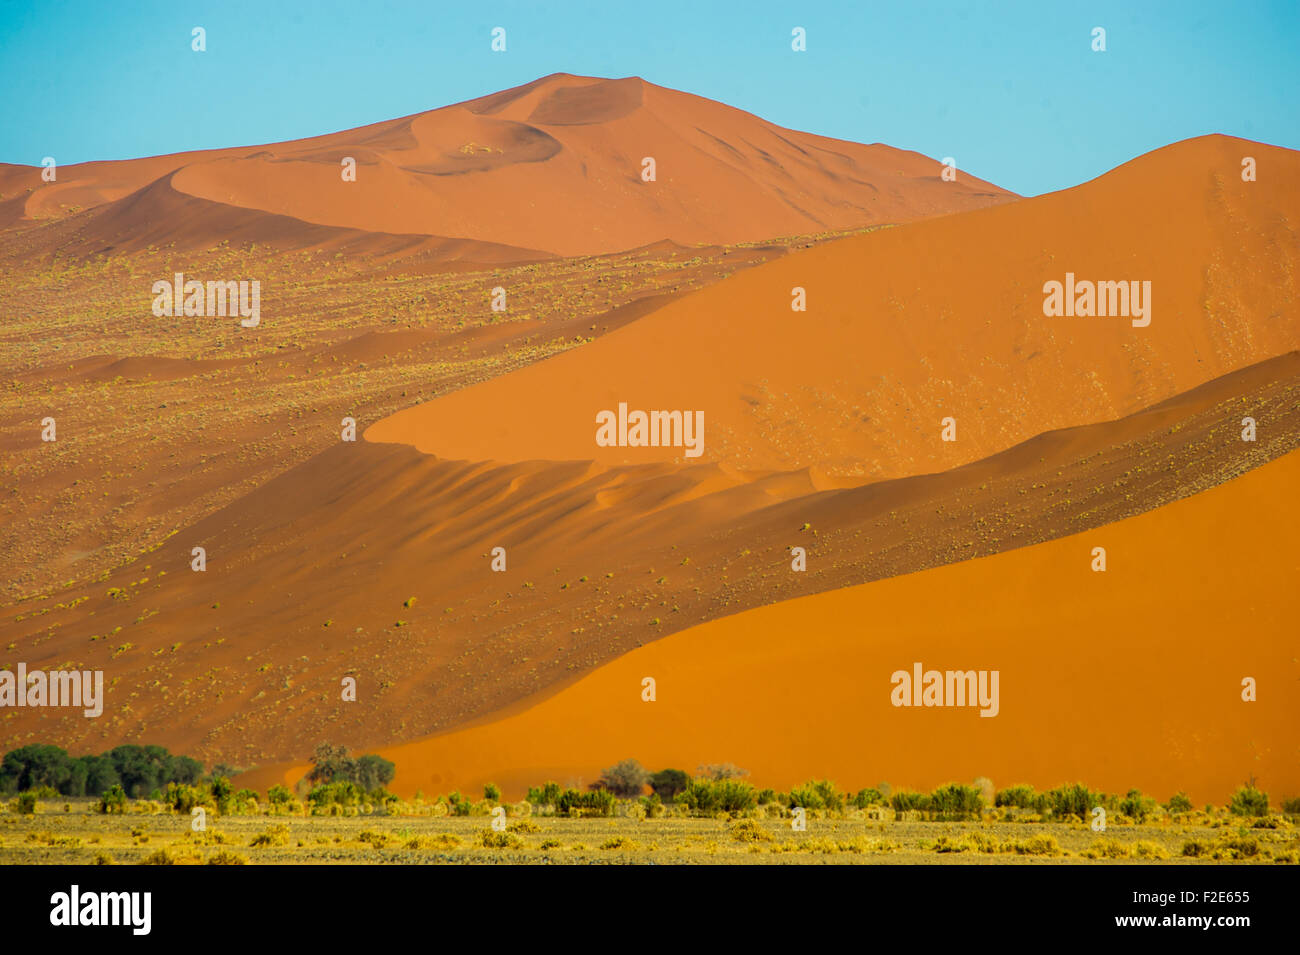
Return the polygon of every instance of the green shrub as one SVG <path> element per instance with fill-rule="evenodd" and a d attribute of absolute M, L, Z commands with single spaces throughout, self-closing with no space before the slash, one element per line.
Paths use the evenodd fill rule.
<path fill-rule="evenodd" d="M 729 812 L 735 813 L 753 809 L 757 804 L 757 792 L 753 786 L 734 779 L 708 779 L 701 778 L 692 780 L 685 790 L 678 794 L 675 801 L 695 813 Z"/>
<path fill-rule="evenodd" d="M 121 784 L 115 784 L 102 794 L 98 804 L 98 811 L 105 814 L 112 813 L 125 813 L 126 794 Z"/>
<path fill-rule="evenodd" d="M 855 808 L 864 809 L 872 805 L 885 804 L 886 800 L 885 796 L 879 789 L 873 788 L 865 788 L 858 791 L 853 798 L 852 804 Z"/>
<path fill-rule="evenodd" d="M 939 819 L 952 820 L 966 819 L 979 816 L 983 809 L 984 801 L 981 790 L 972 785 L 952 783 L 934 790 L 929 797 L 929 811 Z"/>
<path fill-rule="evenodd" d="M 341 807 L 358 806 L 362 802 L 363 794 L 354 783 L 342 781 L 315 786 L 308 794 L 307 799 L 312 808 L 312 814 L 328 814 L 330 806 L 336 805 Z"/>
<path fill-rule="evenodd" d="M 1093 792 L 1080 782 L 1071 785 L 1058 787 L 1046 793 L 1047 802 L 1053 816 L 1060 820 L 1070 816 L 1075 816 L 1082 820 L 1087 820 L 1090 816 L 1092 808 L 1103 803 L 1101 795 Z"/>
<path fill-rule="evenodd" d="M 167 785 L 161 800 L 178 813 L 189 814 L 195 806 L 206 805 L 212 805 L 211 794 L 207 788 L 172 782 Z"/>
<path fill-rule="evenodd" d="M 1282 812 L 1287 815 L 1300 815 L 1300 797 L 1291 797 L 1282 799 L 1281 808 Z"/>
<path fill-rule="evenodd" d="M 272 806 L 285 806 L 291 804 L 294 798 L 292 791 L 283 785 L 277 784 L 270 787 L 268 791 L 268 800 Z"/>
<path fill-rule="evenodd" d="M 1130 789 L 1123 800 L 1119 804 L 1120 812 L 1140 823 L 1146 820 L 1156 807 L 1156 799 L 1144 796 L 1138 789 Z"/>
<path fill-rule="evenodd" d="M 1261 791 L 1251 782 L 1239 788 L 1233 795 L 1228 808 L 1232 814 L 1251 817 L 1268 815 L 1269 811 L 1269 802 L 1267 794 Z"/>
<path fill-rule="evenodd" d="M 662 770 L 651 775 L 648 781 L 651 788 L 664 802 L 672 802 L 677 795 L 686 789 L 690 782 L 690 776 L 682 770 L 669 768 Z"/>
<path fill-rule="evenodd" d="M 1034 811 L 1041 814 L 1047 810 L 1047 797 L 1036 792 L 1032 785 L 1020 784 L 995 792 L 994 805 L 999 808 L 1012 807 Z"/>
<path fill-rule="evenodd" d="M 653 792 L 648 796 L 644 796 L 640 798 L 639 802 L 645 812 L 646 818 L 657 818 L 664 815 L 665 811 L 662 800 L 657 792 Z"/>
<path fill-rule="evenodd" d="M 526 797 L 526 801 L 534 805 L 556 805 L 562 793 L 562 788 L 555 781 L 549 781 L 541 787 L 529 788 Z"/>
<path fill-rule="evenodd" d="M 1185 792 L 1180 791 L 1172 796 L 1164 808 L 1172 814 L 1191 812 L 1194 807 L 1192 802 Z"/>
<path fill-rule="evenodd" d="M 493 783 L 486 783 L 483 788 L 484 800 L 491 803 L 499 803 L 501 799 L 501 789 Z"/>
<path fill-rule="evenodd" d="M 896 812 L 921 811 L 928 811 L 930 807 L 930 797 L 926 794 L 903 790 L 891 794 L 890 805 Z"/>
<path fill-rule="evenodd" d="M 37 792 L 33 790 L 29 790 L 19 794 L 16 800 L 16 811 L 22 815 L 30 815 L 35 814 L 37 806 Z"/>
<path fill-rule="evenodd" d="M 792 788 L 789 794 L 789 808 L 821 809 L 840 811 L 844 806 L 844 796 L 836 790 L 833 783 L 827 780 L 805 782 L 802 786 Z"/>
<path fill-rule="evenodd" d="M 208 785 L 219 813 L 224 815 L 229 812 L 231 800 L 234 791 L 229 779 L 224 776 L 215 776 Z"/>
<path fill-rule="evenodd" d="M 472 809 L 472 800 L 465 797 L 458 791 L 454 791 L 448 795 L 447 800 L 452 815 L 457 816 L 470 816 Z"/>
<path fill-rule="evenodd" d="M 616 801 L 614 795 L 607 790 L 593 790 L 586 792 L 581 792 L 568 788 L 561 794 L 556 803 L 557 812 L 562 815 L 590 815 L 609 816 L 613 815 Z"/>

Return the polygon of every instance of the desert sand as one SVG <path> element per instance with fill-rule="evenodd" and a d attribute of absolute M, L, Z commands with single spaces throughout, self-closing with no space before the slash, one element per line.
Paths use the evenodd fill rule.
<path fill-rule="evenodd" d="M 1290 688 L 1299 677 L 1294 641 L 1300 559 L 1288 543 L 1300 529 L 1300 504 L 1291 492 L 1300 476 L 1300 454 L 1293 453 L 1221 486 L 1141 516 L 1033 547 L 766 607 L 701 625 L 629 653 L 522 713 L 466 730 L 383 750 L 399 767 L 395 792 L 475 791 L 492 780 L 516 794 L 547 779 L 593 782 L 602 768 L 630 756 L 655 769 L 734 761 L 763 785 L 782 789 L 824 774 L 849 789 L 879 782 L 919 789 L 985 776 L 1002 785 L 1026 781 L 1042 788 L 1078 779 L 1115 792 L 1135 786 L 1164 798 L 1183 789 L 1196 801 L 1221 800 L 1251 774 L 1276 793 L 1300 792 L 1296 733 L 1300 702 Z M 971 708 L 893 707 L 890 674 L 916 662 L 938 669 L 1000 670 L 1000 713 L 987 719 Z M 1089 569 L 1092 547 L 1105 546 L 1110 564 L 1103 574 Z M 1258 680 L 1258 701 L 1243 703 L 1241 680 Z M 642 701 L 642 680 L 656 680 L 657 700 Z"/>

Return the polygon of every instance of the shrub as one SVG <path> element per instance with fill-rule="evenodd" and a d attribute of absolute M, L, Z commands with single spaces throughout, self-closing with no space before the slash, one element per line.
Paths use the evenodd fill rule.
<path fill-rule="evenodd" d="M 1267 794 L 1257 789 L 1252 781 L 1239 788 L 1233 795 L 1228 808 L 1232 814 L 1244 816 L 1263 816 L 1269 814 L 1269 803 Z"/>
<path fill-rule="evenodd" d="M 959 820 L 978 816 L 982 811 L 984 803 L 981 791 L 974 786 L 952 783 L 935 790 L 929 796 L 929 811 L 939 818 Z"/>
<path fill-rule="evenodd" d="M 367 753 L 355 761 L 355 776 L 351 779 L 362 789 L 368 791 L 374 791 L 386 786 L 395 776 L 395 764 L 377 755 Z"/>
<path fill-rule="evenodd" d="M 1169 859 L 1170 853 L 1165 848 L 1153 842 L 1145 840 L 1141 840 L 1134 843 L 1132 847 L 1132 853 L 1135 858 L 1148 859 Z"/>
<path fill-rule="evenodd" d="M 886 802 L 886 798 L 882 792 L 876 788 L 866 788 L 858 791 L 853 798 L 852 804 L 855 808 L 864 809 L 872 805 L 883 804 Z"/>
<path fill-rule="evenodd" d="M 483 786 L 484 800 L 491 803 L 499 803 L 501 799 L 501 790 L 493 783 L 488 783 Z"/>
<path fill-rule="evenodd" d="M 160 848 L 149 855 L 142 859 L 140 864 L 145 865 L 174 865 L 175 861 L 166 849 Z"/>
<path fill-rule="evenodd" d="M 356 806 L 360 804 L 364 795 L 354 783 L 343 781 L 318 785 L 309 792 L 307 799 L 312 808 L 313 814 L 324 814 L 330 812 L 329 807 L 335 805 L 342 807 Z"/>
<path fill-rule="evenodd" d="M 1058 856 L 1062 854 L 1062 850 L 1055 837 L 1041 833 L 1027 839 L 1016 842 L 1011 846 L 1017 854 L 1026 855 Z"/>
<path fill-rule="evenodd" d="M 507 831 L 496 831 L 490 828 L 480 831 L 480 841 L 482 846 L 489 848 L 505 849 L 522 847 L 525 841 L 520 837 Z"/>
<path fill-rule="evenodd" d="M 1031 785 L 1019 784 L 999 791 L 995 794 L 994 805 L 999 808 L 1012 807 L 1034 811 L 1040 813 L 1045 812 L 1047 804 L 1047 796 L 1037 793 Z"/>
<path fill-rule="evenodd" d="M 207 859 L 206 865 L 246 865 L 248 861 L 246 857 L 227 850 L 221 850 Z"/>
<path fill-rule="evenodd" d="M 126 794 L 121 784 L 115 784 L 102 794 L 98 804 L 98 811 L 105 814 L 112 813 L 121 813 L 125 812 Z"/>
<path fill-rule="evenodd" d="M 233 788 L 228 778 L 224 776 L 215 776 L 210 782 L 209 787 L 218 812 L 224 815 L 229 812 L 233 792 Z"/>
<path fill-rule="evenodd" d="M 755 820 L 747 818 L 738 820 L 731 825 L 729 829 L 732 838 L 737 841 L 747 843 L 770 842 L 775 838 Z"/>
<path fill-rule="evenodd" d="M 28 790 L 19 794 L 16 800 L 15 807 L 18 813 L 24 815 L 30 815 L 35 814 L 37 806 L 37 792 Z"/>
<path fill-rule="evenodd" d="M 605 769 L 596 785 L 611 792 L 615 795 L 624 798 L 638 797 L 643 794 L 645 785 L 651 774 L 634 759 L 624 759 L 612 767 Z"/>
<path fill-rule="evenodd" d="M 268 800 L 272 806 L 286 806 L 292 803 L 294 799 L 293 794 L 288 788 L 283 785 L 277 784 L 270 787 L 268 791 Z"/>
<path fill-rule="evenodd" d="M 682 770 L 669 768 L 660 771 L 651 775 L 648 781 L 653 792 L 664 802 L 672 802 L 677 795 L 686 789 L 690 782 L 690 776 Z"/>
<path fill-rule="evenodd" d="M 455 816 L 470 816 L 472 808 L 472 801 L 463 795 L 458 791 L 454 791 L 448 795 L 447 800 L 451 814 Z"/>
<path fill-rule="evenodd" d="M 1049 808 L 1054 817 L 1061 819 L 1073 815 L 1085 821 L 1090 815 L 1092 808 L 1101 804 L 1102 796 L 1091 791 L 1080 782 L 1071 785 L 1058 787 L 1045 793 Z"/>
<path fill-rule="evenodd" d="M 896 812 L 921 811 L 927 811 L 930 807 L 930 798 L 927 794 L 901 790 L 890 796 L 890 805 Z"/>
<path fill-rule="evenodd" d="M 757 794 L 754 786 L 732 779 L 694 779 L 674 800 L 693 812 L 704 813 L 724 812 L 737 813 L 752 809 L 757 805 Z"/>
<path fill-rule="evenodd" d="M 1103 839 L 1094 842 L 1091 847 L 1082 853 L 1086 858 L 1128 858 L 1130 853 L 1129 847 L 1120 841 L 1113 839 Z"/>
<path fill-rule="evenodd" d="M 541 787 L 529 788 L 526 797 L 526 801 L 535 805 L 555 805 L 563 792 L 558 783 L 549 781 Z"/>
<path fill-rule="evenodd" d="M 1185 792 L 1180 791 L 1172 796 L 1165 807 L 1168 812 L 1172 814 L 1183 813 L 1189 812 L 1193 810 L 1193 804 Z"/>
<path fill-rule="evenodd" d="M 663 815 L 665 811 L 662 800 L 657 792 L 653 792 L 648 796 L 644 796 L 640 798 L 639 802 L 643 810 L 646 818 L 657 818 Z"/>
<path fill-rule="evenodd" d="M 194 786 L 172 782 L 168 784 L 161 800 L 177 812 L 187 814 L 196 806 L 212 806 L 213 802 L 211 794 L 207 787 Z"/>
<path fill-rule="evenodd" d="M 802 786 L 792 788 L 789 794 L 789 808 L 822 809 L 840 811 L 844 806 L 844 796 L 836 790 L 833 783 L 827 780 L 808 781 Z"/>
<path fill-rule="evenodd" d="M 253 847 L 276 847 L 287 846 L 290 841 L 289 829 L 286 825 L 278 824 L 269 827 L 266 831 L 255 836 L 249 844 Z"/>
<path fill-rule="evenodd" d="M 1130 789 L 1123 800 L 1119 804 L 1120 812 L 1138 822 L 1143 822 L 1156 807 L 1156 799 L 1144 796 L 1138 789 Z"/>
<path fill-rule="evenodd" d="M 556 803 L 557 812 L 563 815 L 591 815 L 610 816 L 614 814 L 615 796 L 607 790 L 594 790 L 583 793 L 569 788 L 561 794 Z"/>
<path fill-rule="evenodd" d="M 1283 813 L 1287 815 L 1300 815 L 1300 797 L 1291 797 L 1282 799 L 1281 808 Z"/>

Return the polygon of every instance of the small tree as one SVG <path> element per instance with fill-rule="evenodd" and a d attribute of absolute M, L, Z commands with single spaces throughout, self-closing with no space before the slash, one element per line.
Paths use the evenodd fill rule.
<path fill-rule="evenodd" d="M 642 795 L 646 783 L 651 775 L 634 759 L 625 759 L 614 766 L 604 770 L 597 786 L 606 790 L 621 798 L 630 798 Z"/>
<path fill-rule="evenodd" d="M 489 802 L 495 804 L 499 803 L 501 799 L 501 790 L 495 783 L 486 783 L 483 789 L 484 795 L 484 799 Z"/>
<path fill-rule="evenodd" d="M 654 793 L 664 802 L 670 802 L 680 793 L 686 789 L 690 782 L 690 777 L 685 771 L 670 768 L 654 773 L 648 780 L 650 786 Z"/>
<path fill-rule="evenodd" d="M 1228 808 L 1232 814 L 1251 817 L 1264 816 L 1269 814 L 1269 803 L 1268 794 L 1256 788 L 1253 776 L 1245 786 L 1240 787 L 1232 797 Z"/>
<path fill-rule="evenodd" d="M 313 766 L 307 777 L 309 782 L 315 784 L 325 784 L 338 781 L 357 782 L 357 762 L 348 757 L 347 748 L 322 742 L 316 746 L 311 759 Z"/>
<path fill-rule="evenodd" d="M 233 793 L 233 788 L 229 779 L 223 776 L 218 776 L 211 781 L 210 790 L 218 812 L 224 815 L 229 812 L 231 797 Z"/>
<path fill-rule="evenodd" d="M 1171 797 L 1165 808 L 1172 814 L 1191 812 L 1193 808 L 1193 803 L 1185 792 L 1180 791 Z"/>
<path fill-rule="evenodd" d="M 395 775 L 395 764 L 375 754 L 368 754 L 362 756 L 354 762 L 346 759 L 343 768 L 345 772 L 348 763 L 352 765 L 355 776 L 352 781 L 356 782 L 363 790 L 372 791 L 382 788 L 392 781 Z"/>

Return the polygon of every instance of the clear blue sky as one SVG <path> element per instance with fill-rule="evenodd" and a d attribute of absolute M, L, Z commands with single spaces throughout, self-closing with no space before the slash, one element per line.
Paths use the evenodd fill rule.
<path fill-rule="evenodd" d="M 560 71 L 610 77 L 632 75 L 728 103 L 785 126 L 861 142 L 881 142 L 938 157 L 954 156 L 960 168 L 1027 195 L 1075 185 L 1148 150 L 1195 135 L 1218 132 L 1300 148 L 1300 1 L 1127 2 L 837 2 L 559 0 L 424 2 L 305 0 L 158 0 L 0 0 L 0 161 L 38 165 L 47 154 L 62 164 L 287 140 L 362 125 L 467 99 Z M 508 52 L 491 53 L 489 31 L 497 25 L 507 28 Z M 1095 25 L 1107 28 L 1107 53 L 1092 53 L 1089 34 Z M 807 28 L 808 52 L 790 51 L 793 26 Z M 193 26 L 207 29 L 207 53 L 190 51 Z"/>

